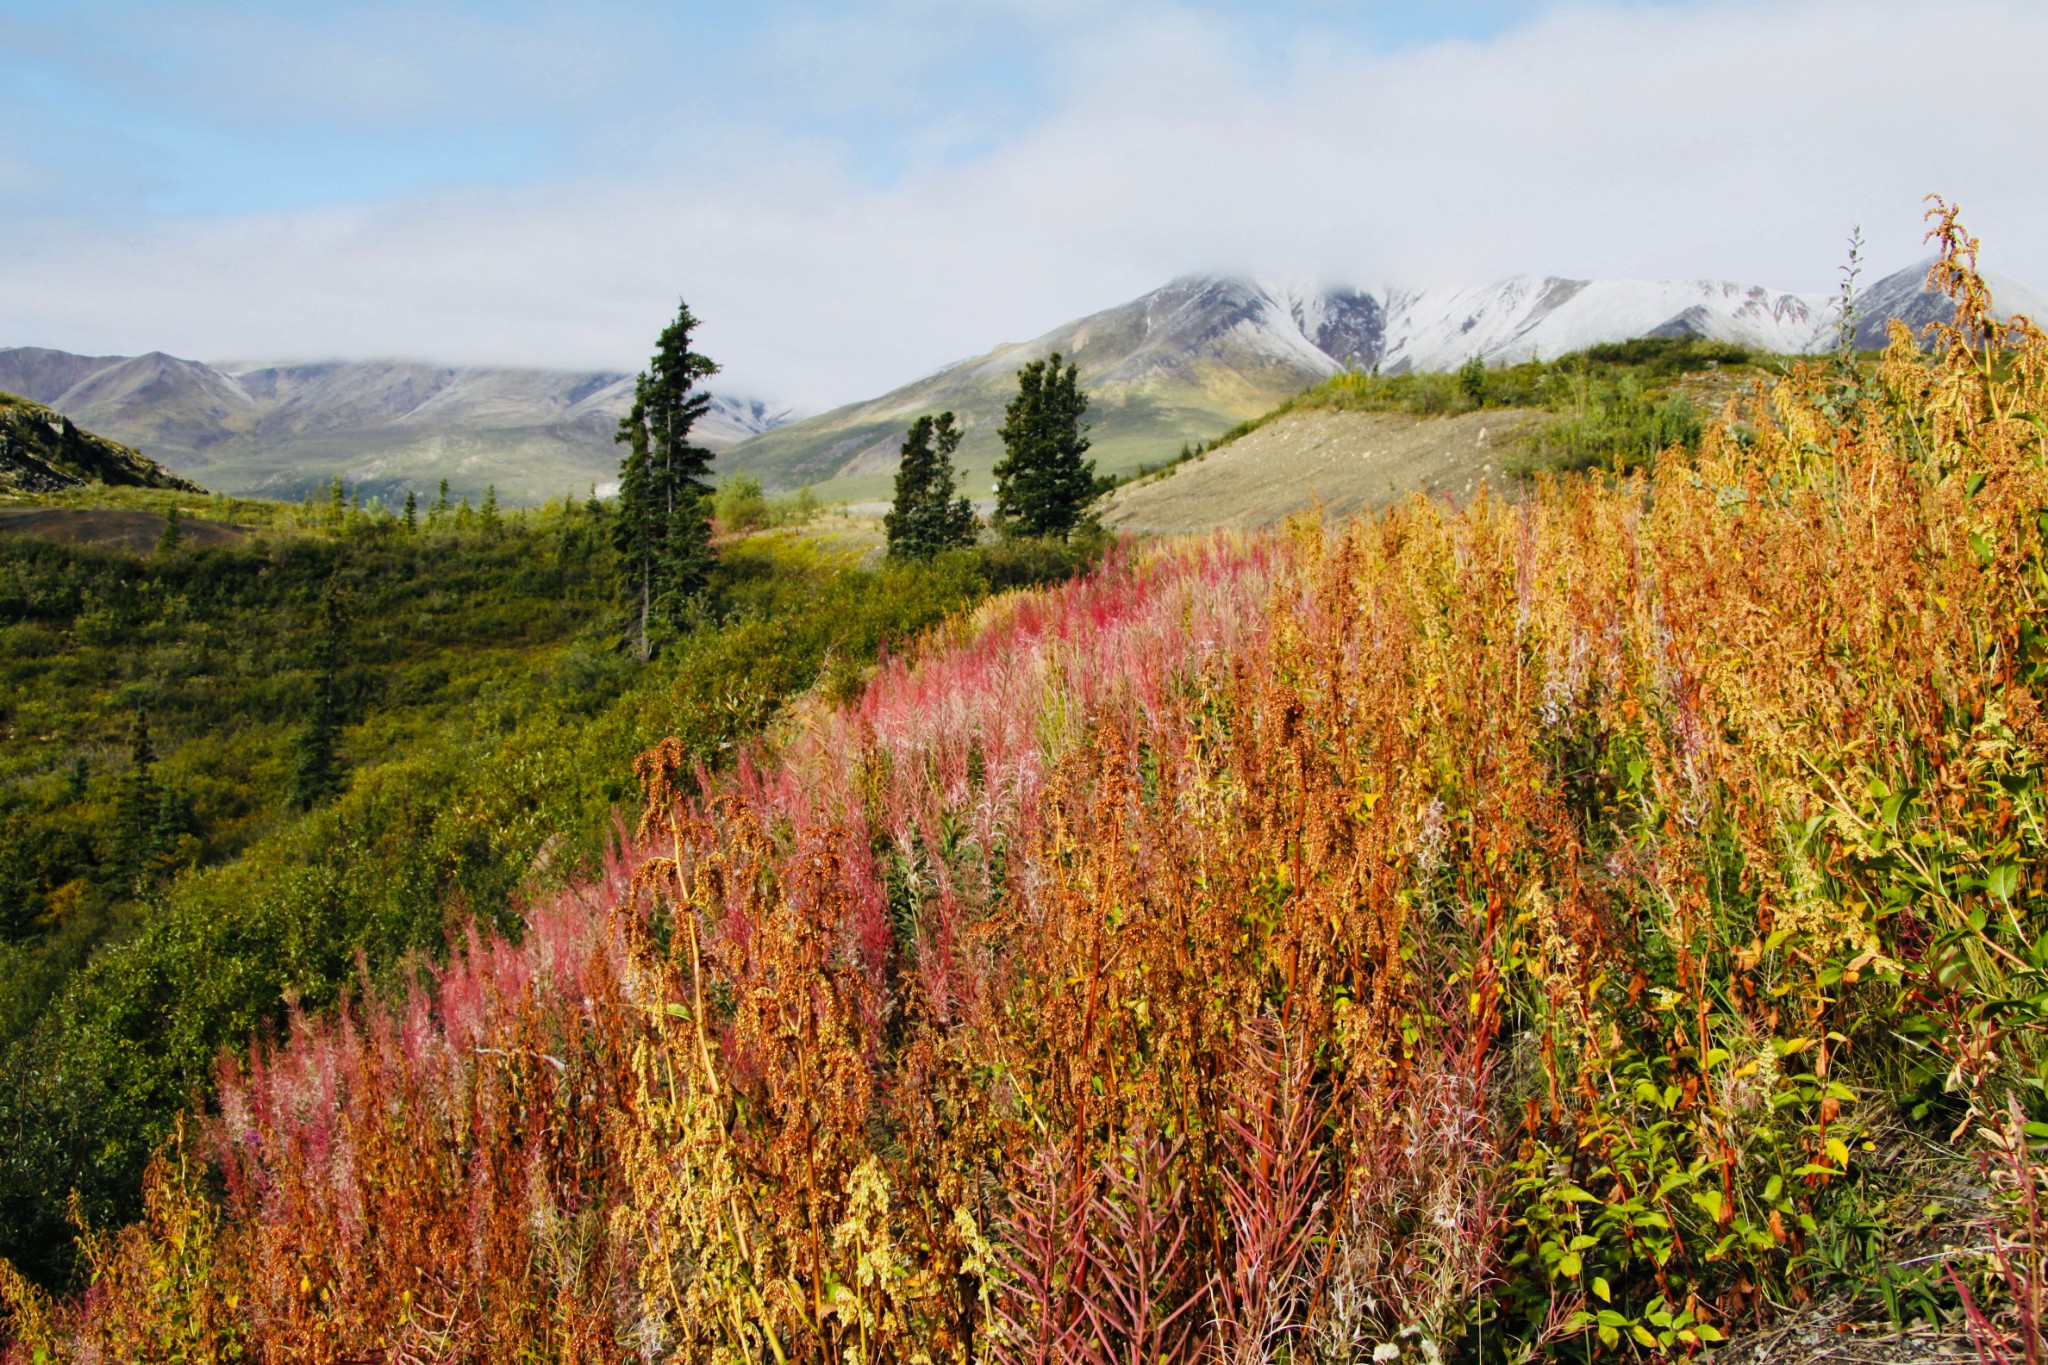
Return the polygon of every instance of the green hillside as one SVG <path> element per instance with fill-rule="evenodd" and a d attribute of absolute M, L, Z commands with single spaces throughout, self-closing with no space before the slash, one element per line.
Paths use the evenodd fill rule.
<path fill-rule="evenodd" d="M 989 498 L 993 467 L 1002 454 L 998 433 L 1005 405 L 1015 394 L 1015 370 L 1032 357 L 1019 348 L 1004 348 L 999 361 L 978 362 L 971 374 L 955 370 L 863 404 L 853 405 L 762 434 L 721 457 L 720 468 L 755 475 L 770 489 L 789 490 L 809 483 L 827 501 L 882 501 L 890 497 L 897 451 L 908 423 L 921 413 L 954 410 L 967 427 L 958 458 L 964 488 L 977 498 Z M 1239 422 L 1266 412 L 1300 388 L 1305 378 L 1289 372 L 1266 383 L 1236 375 L 1218 375 L 1215 386 L 1159 383 L 1144 390 L 1092 382 L 1083 364 L 1083 383 L 1090 391 L 1091 455 L 1101 473 L 1122 474 L 1169 457 L 1184 443 L 1210 439 Z"/>

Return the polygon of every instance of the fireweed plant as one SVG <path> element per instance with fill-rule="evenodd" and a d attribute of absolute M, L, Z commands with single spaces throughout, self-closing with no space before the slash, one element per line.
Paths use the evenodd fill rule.
<path fill-rule="evenodd" d="M 2018 1207 L 2034 1208 L 2048 1019 L 2042 691 L 2048 684 L 2048 339 L 2029 322 L 1992 323 L 1970 237 L 1937 202 L 1935 281 L 1958 305 L 1927 351 L 1900 327 L 1876 371 L 1801 369 L 1724 415 L 1697 452 L 1624 480 L 1544 480 L 1525 502 L 1447 512 L 1418 501 L 1337 529 L 1167 545 L 1115 558 L 1087 580 L 984 603 L 835 706 L 822 694 L 723 777 L 703 775 L 670 743 L 641 757 L 646 814 L 597 880 L 533 906 L 517 947 L 482 933 L 398 1008 L 348 1007 L 222 1068 L 219 1107 L 157 1159 L 142 1223 L 85 1233 L 91 1291 L 59 1304 L 0 1274 L 17 1359 L 1032 1362 L 1681 1359 L 1817 1295 L 1858 1292 L 1879 1316 L 1886 1233 L 1844 1241 L 1889 1178 L 1876 1143 L 1901 1130 L 1985 1146 Z M 2032 1212 L 1945 1270 L 1989 1352 L 2008 1300 L 2040 1310 Z"/>

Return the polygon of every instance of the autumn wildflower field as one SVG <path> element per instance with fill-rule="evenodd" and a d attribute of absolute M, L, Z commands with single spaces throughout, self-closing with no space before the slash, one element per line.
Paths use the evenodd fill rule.
<path fill-rule="evenodd" d="M 1971 242 L 1949 214 L 1936 225 L 1958 319 L 1925 349 L 1899 326 L 1881 366 L 1815 361 L 1727 412 L 1692 454 L 1620 480 L 1569 476 L 1455 512 L 1417 501 L 1343 526 L 1121 549 L 1086 579 L 990 600 L 880 667 L 850 701 L 818 694 L 726 770 L 704 773 L 670 743 L 640 758 L 645 813 L 598 878 L 532 902 L 512 939 L 479 928 L 404 991 L 369 982 L 347 1006 L 222 1061 L 217 1096 L 151 1166 L 143 1221 L 83 1232 L 90 1288 L 56 1300 L 0 1268 L 8 1361 L 1263 1362 L 1689 1359 L 1807 1314 L 1838 1340 L 1945 1341 L 1953 1359 L 2040 1360 L 2048 947 L 2042 752 L 2048 737 L 2048 338 L 2029 323 L 1991 324 Z"/>

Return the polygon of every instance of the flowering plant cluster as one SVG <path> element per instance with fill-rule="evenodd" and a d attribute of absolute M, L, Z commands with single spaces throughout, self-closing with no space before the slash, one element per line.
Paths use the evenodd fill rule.
<path fill-rule="evenodd" d="M 815 700 L 723 775 L 695 771 L 672 744 L 642 756 L 645 816 L 599 881 L 532 907 L 518 943 L 476 936 L 402 1002 L 363 1002 L 223 1066 L 220 1108 L 156 1164 L 143 1223 L 90 1237 L 93 1290 L 59 1305 L 6 1278 L 16 1359 L 987 1361 L 1028 1363 L 1686 1357 L 1806 1297 L 1873 1277 L 1835 1235 L 1884 1177 L 1872 1153 L 1893 1124 L 1943 1133 L 2043 1117 L 2048 1001 L 2042 693 L 2048 674 L 2048 339 L 2027 322 L 1993 323 L 1966 234 L 1942 209 L 1938 277 L 1959 307 L 1928 353 L 1900 329 L 1876 371 L 1803 367 L 1724 416 L 1696 453 L 1621 481 L 1561 480 L 1451 513 L 1416 501 L 1372 519 L 1127 553 L 1084 581 L 992 601 L 882 668 L 850 703 Z"/>

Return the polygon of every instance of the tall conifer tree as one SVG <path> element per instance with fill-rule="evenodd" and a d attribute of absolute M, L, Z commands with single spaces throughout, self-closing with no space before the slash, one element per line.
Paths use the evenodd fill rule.
<path fill-rule="evenodd" d="M 624 594 L 633 617 L 631 633 L 641 659 L 652 656 L 659 633 L 680 626 L 688 603 L 704 585 L 711 563 L 709 499 L 711 452 L 690 442 L 691 429 L 712 401 L 699 383 L 718 371 L 715 363 L 690 348 L 691 334 L 699 324 L 684 302 L 672 323 L 662 332 L 648 368 L 637 377 L 633 407 L 621 422 L 617 440 L 629 449 L 622 463 L 615 541 L 621 556 Z"/>
<path fill-rule="evenodd" d="M 1084 416 L 1089 400 L 1078 384 L 1077 368 L 1055 352 L 1047 360 L 1029 362 L 1018 372 L 1019 392 L 1006 409 L 1006 420 L 1000 432 L 1007 454 L 996 466 L 997 490 L 996 524 L 1006 535 L 1067 537 L 1076 526 L 1096 494 L 1093 462 L 1083 458 L 1089 446 Z"/>
<path fill-rule="evenodd" d="M 342 785 L 342 772 L 336 751 L 342 723 L 339 677 L 345 646 L 346 620 L 339 600 L 331 589 L 322 602 L 322 630 L 315 644 L 313 705 L 306 723 L 293 740 L 294 765 L 287 796 L 288 803 L 296 809 L 309 810 L 339 795 Z"/>
<path fill-rule="evenodd" d="M 146 713 L 137 712 L 131 743 L 129 766 L 118 787 L 114 815 L 115 823 L 111 862 L 116 870 L 124 891 L 140 896 L 146 889 L 153 851 L 152 832 L 161 794 L 154 775 L 155 754 Z"/>
<path fill-rule="evenodd" d="M 946 549 L 974 543 L 976 520 L 969 500 L 957 494 L 953 458 L 963 433 L 949 410 L 936 416 L 922 415 L 913 422 L 902 446 L 892 509 L 885 519 L 890 556 L 901 559 L 926 559 Z"/>

